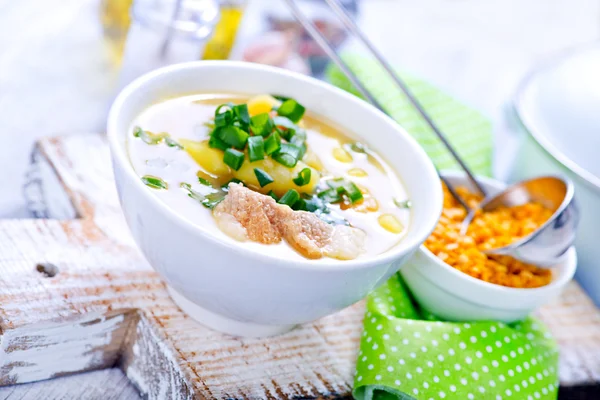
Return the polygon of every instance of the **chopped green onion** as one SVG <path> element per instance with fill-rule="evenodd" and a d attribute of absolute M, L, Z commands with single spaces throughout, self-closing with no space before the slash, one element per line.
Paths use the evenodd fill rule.
<path fill-rule="evenodd" d="M 154 134 L 148 131 L 143 130 L 138 126 L 136 126 L 133 133 L 134 137 L 140 138 L 144 143 L 151 145 L 155 145 L 159 144 L 164 141 L 167 146 L 171 147 L 175 147 L 179 149 L 183 149 L 183 146 L 176 141 L 177 140 L 172 139 L 168 133 L 162 133 Z"/>
<path fill-rule="evenodd" d="M 271 190 L 266 194 L 275 200 L 276 201 L 280 200 L 279 199 L 279 198 L 275 193 L 273 190 Z"/>
<path fill-rule="evenodd" d="M 241 122 L 243 128 L 247 129 L 251 122 L 251 120 L 249 115 L 248 108 L 247 104 L 241 104 L 233 107 L 232 110 L 237 120 Z"/>
<path fill-rule="evenodd" d="M 263 113 L 253 116 L 251 119 L 250 126 L 253 134 L 263 136 L 267 136 L 273 131 L 274 127 L 274 123 L 269 114 L 267 113 Z"/>
<path fill-rule="evenodd" d="M 179 143 L 173 139 L 169 136 L 164 136 L 164 140 L 167 145 L 168 146 L 177 148 L 181 150 L 183 149 L 183 146 Z"/>
<path fill-rule="evenodd" d="M 208 180 L 204 178 L 199 176 L 198 179 L 199 183 L 206 186 L 212 187 L 212 185 Z"/>
<path fill-rule="evenodd" d="M 363 200 L 363 195 L 359 188 L 352 182 L 348 182 L 348 183 L 345 187 L 344 186 L 346 195 L 349 197 L 352 203 L 355 203 L 359 201 Z"/>
<path fill-rule="evenodd" d="M 291 207 L 298 201 L 300 197 L 298 192 L 294 189 L 290 189 L 279 199 L 278 203 L 281 204 L 287 205 Z"/>
<path fill-rule="evenodd" d="M 210 148 L 216 148 L 224 151 L 231 147 L 226 143 L 218 137 L 218 130 L 223 129 L 221 128 L 217 128 L 213 133 L 210 138 L 208 144 Z"/>
<path fill-rule="evenodd" d="M 291 143 L 300 146 L 305 143 L 307 138 L 307 134 L 305 130 L 300 128 L 296 130 L 290 140 Z"/>
<path fill-rule="evenodd" d="M 233 121 L 233 115 L 232 111 L 228 110 L 224 112 L 219 114 L 215 114 L 214 125 L 217 127 L 224 127 L 231 124 Z"/>
<path fill-rule="evenodd" d="M 286 99 L 279 107 L 277 111 L 278 115 L 283 116 L 289 118 L 293 122 L 297 122 L 301 119 L 305 112 L 305 108 L 294 100 L 292 99 Z"/>
<path fill-rule="evenodd" d="M 225 198 L 226 194 L 227 193 L 221 192 L 214 192 L 216 193 L 211 193 L 205 196 L 205 198 L 202 202 L 202 204 L 206 207 L 210 209 L 212 209 L 217 205 Z"/>
<path fill-rule="evenodd" d="M 229 145 L 241 150 L 245 148 L 249 135 L 249 134 L 241 129 L 235 126 L 230 125 L 217 130 L 216 133 L 221 140 Z"/>
<path fill-rule="evenodd" d="M 264 145 L 264 150 L 267 155 L 270 155 L 280 150 L 281 146 L 281 139 L 279 133 L 275 131 L 265 140 Z"/>
<path fill-rule="evenodd" d="M 244 185 L 242 181 L 236 178 L 232 178 L 231 180 L 225 183 L 221 186 L 221 189 L 226 192 L 229 190 L 229 184 L 232 183 L 236 183 Z"/>
<path fill-rule="evenodd" d="M 268 173 L 263 170 L 258 168 L 254 168 L 254 172 L 259 184 L 261 188 L 273 182 L 274 182 L 274 180 Z"/>
<path fill-rule="evenodd" d="M 273 120 L 275 128 L 280 134 L 283 138 L 289 141 L 295 133 L 299 128 L 292 121 L 285 117 L 279 116 L 275 116 Z"/>
<path fill-rule="evenodd" d="M 337 203 L 342 201 L 342 197 L 341 196 L 336 189 L 327 189 L 317 194 L 318 198 L 319 198 L 325 203 Z"/>
<path fill-rule="evenodd" d="M 188 196 L 193 199 L 199 202 L 207 208 L 212 209 L 223 200 L 227 193 L 223 191 L 216 191 L 207 195 L 206 196 L 192 189 L 191 184 L 183 182 L 179 186 L 184 189 L 188 192 Z"/>
<path fill-rule="evenodd" d="M 300 198 L 292 205 L 293 210 L 300 211 L 308 211 L 308 205 L 306 200 L 302 198 Z"/>
<path fill-rule="evenodd" d="M 272 155 L 272 158 L 279 163 L 289 168 L 295 167 L 299 159 L 302 150 L 298 146 L 288 143 L 282 143 L 280 150 Z"/>
<path fill-rule="evenodd" d="M 244 153 L 234 149 L 229 148 L 225 151 L 223 160 L 225 164 L 236 170 L 236 171 L 240 169 L 244 161 Z"/>
<path fill-rule="evenodd" d="M 285 96 L 271 94 L 272 97 L 282 102 L 284 102 L 290 99 L 289 97 L 285 97 Z"/>
<path fill-rule="evenodd" d="M 350 149 L 355 152 L 360 153 L 367 153 L 368 151 L 367 147 L 363 144 L 359 142 L 355 142 L 350 145 Z"/>
<path fill-rule="evenodd" d="M 393 198 L 394 203 L 398 208 L 405 209 L 410 209 L 412 205 L 410 200 L 405 200 L 401 201 L 401 200 L 395 198 L 394 200 Z"/>
<path fill-rule="evenodd" d="M 338 179 L 328 180 L 327 183 L 332 189 L 336 190 L 338 194 L 345 194 L 349 198 L 352 203 L 355 203 L 362 200 L 363 198 L 362 192 L 360 190 L 354 183 L 343 178 L 336 178 Z"/>
<path fill-rule="evenodd" d="M 231 111 L 234 106 L 234 104 L 230 102 L 226 103 L 225 103 L 218 106 L 215 111 L 215 117 L 219 114 L 222 108 L 227 108 Z"/>
<path fill-rule="evenodd" d="M 328 186 L 333 189 L 337 191 L 336 192 L 341 194 L 344 193 L 344 187 L 347 181 L 343 178 L 338 178 L 336 179 L 328 180 L 327 183 Z"/>
<path fill-rule="evenodd" d="M 307 167 L 307 168 L 302 169 L 298 174 L 293 180 L 294 183 L 298 186 L 303 186 L 309 183 L 311 179 L 311 169 Z"/>
<path fill-rule="evenodd" d="M 250 162 L 252 162 L 264 159 L 264 141 L 262 136 L 253 136 L 248 139 L 248 150 L 249 158 Z"/>
<path fill-rule="evenodd" d="M 168 188 L 168 184 L 162 179 L 158 177 L 150 175 L 146 175 L 141 178 L 141 179 L 143 183 L 150 187 L 154 189 L 162 189 L 167 190 Z"/>

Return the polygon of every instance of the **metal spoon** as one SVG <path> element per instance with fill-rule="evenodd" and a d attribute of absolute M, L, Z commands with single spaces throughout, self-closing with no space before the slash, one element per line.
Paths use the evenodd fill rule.
<path fill-rule="evenodd" d="M 567 178 L 555 176 L 543 176 L 520 182 L 513 185 L 496 195 L 485 199 L 478 208 L 485 212 L 492 211 L 502 206 L 512 207 L 531 202 L 537 202 L 553 211 L 553 215 L 540 227 L 525 237 L 506 246 L 485 250 L 484 253 L 498 255 L 508 255 L 518 260 L 544 268 L 548 268 L 560 262 L 567 251 L 573 245 L 576 230 L 579 219 L 579 211 L 574 196 L 574 187 L 572 182 Z M 477 210 L 471 210 L 463 222 L 461 229 L 462 235 L 466 232 Z"/>
<path fill-rule="evenodd" d="M 498 195 L 488 199 L 485 190 L 449 142 L 406 85 L 383 56 L 372 44 L 352 19 L 338 0 L 325 0 L 349 32 L 355 36 L 371 53 L 378 61 L 437 136 L 460 165 L 475 188 L 485 197 L 482 207 L 485 211 L 492 209 L 501 204 L 509 205 L 522 204 L 528 201 L 537 201 L 555 211 L 553 216 L 540 228 L 526 237 L 505 247 L 493 249 L 493 254 L 506 254 L 526 262 L 546 267 L 556 264 L 573 242 L 578 219 L 578 210 L 573 198 L 573 184 L 565 178 L 545 177 L 535 179 L 511 186 Z M 315 41 L 319 45 L 363 96 L 368 101 L 383 112 L 387 113 L 337 53 L 335 49 L 310 20 L 302 12 L 294 0 L 285 0 L 296 18 Z M 451 194 L 468 213 L 462 229 L 466 231 L 475 213 L 458 194 L 452 185 L 439 173 L 440 178 L 447 186 Z"/>

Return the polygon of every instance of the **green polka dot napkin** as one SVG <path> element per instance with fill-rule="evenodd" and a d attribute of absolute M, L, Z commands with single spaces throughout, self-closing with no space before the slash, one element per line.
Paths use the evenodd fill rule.
<path fill-rule="evenodd" d="M 544 326 L 533 317 L 511 325 L 494 322 L 443 322 L 421 309 L 411 296 L 400 275 L 398 273 L 368 297 L 364 326 L 357 363 L 353 395 L 359 400 L 416 399 L 454 399 L 458 400 L 481 399 L 556 399 L 558 390 L 558 349 Z M 478 174 L 489 175 L 491 171 L 492 137 L 490 122 L 475 111 L 466 107 L 425 82 L 402 74 L 409 86 L 471 168 Z M 402 94 L 374 61 L 356 56 L 345 56 L 346 62 L 386 109 L 425 149 L 439 169 L 451 169 L 459 167 Z M 351 84 L 338 69 L 331 67 L 327 74 L 330 81 L 340 87 L 356 93 Z"/>

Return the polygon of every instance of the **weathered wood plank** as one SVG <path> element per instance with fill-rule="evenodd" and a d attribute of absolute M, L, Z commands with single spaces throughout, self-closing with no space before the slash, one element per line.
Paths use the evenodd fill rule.
<path fill-rule="evenodd" d="M 2 331 L 0 350 L 0 384 L 23 383 L 96 368 L 119 366 L 143 395 L 151 399 L 326 397 L 349 396 L 351 389 L 355 358 L 362 325 L 363 303 L 278 337 L 266 339 L 233 338 L 208 330 L 184 315 L 170 299 L 163 283 L 135 248 L 122 216 L 113 184 L 107 147 L 101 135 L 59 137 L 41 141 L 36 151 L 58 177 L 53 186 L 65 186 L 79 220 L 0 220 L 0 327 Z M 565 386 L 597 382 L 600 377 L 600 314 L 576 283 L 572 283 L 560 299 L 538 312 L 550 327 L 561 347 L 560 383 Z M 35 268 L 40 263 L 52 263 L 59 271 L 54 277 L 47 277 Z M 73 363 L 53 360 L 51 354 L 62 354 Z"/>
<path fill-rule="evenodd" d="M 28 384 L 0 387 L 0 399 L 13 400 L 67 400 L 71 399 L 84 400 L 140 400 L 139 394 L 122 371 L 117 368 L 111 368 L 81 374 Z"/>

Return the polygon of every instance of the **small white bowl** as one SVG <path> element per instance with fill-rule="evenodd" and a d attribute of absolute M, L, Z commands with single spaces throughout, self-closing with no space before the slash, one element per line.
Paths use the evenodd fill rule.
<path fill-rule="evenodd" d="M 534 310 L 558 296 L 575 273 L 577 261 L 575 249 L 571 247 L 568 251 L 564 261 L 552 267 L 553 275 L 552 282 L 545 286 L 531 289 L 511 288 L 482 281 L 460 271 L 443 262 L 422 245 L 412 258 L 402 268 L 401 273 L 412 293 L 422 307 L 442 319 L 454 321 L 469 321 L 492 320 L 507 322 L 512 322 L 523 319 Z M 463 172 L 448 172 L 443 174 L 453 185 L 464 186 L 474 189 Z M 494 194 L 506 187 L 503 183 L 489 178 L 477 177 L 489 194 Z"/>
<path fill-rule="evenodd" d="M 424 151 L 398 124 L 370 105 L 350 94 L 318 80 L 284 70 L 256 64 L 233 62 L 204 61 L 175 65 L 154 71 L 136 80 L 123 90 L 113 104 L 108 121 L 108 136 L 117 186 L 122 207 L 133 236 L 149 262 L 168 283 L 173 298 L 183 310 L 202 323 L 219 331 L 243 336 L 265 336 L 284 332 L 297 324 L 311 321 L 340 310 L 358 301 L 396 272 L 432 232 L 441 213 L 443 196 L 435 169 Z M 194 93 L 274 93 L 295 98 L 310 110 L 365 139 L 370 146 L 389 162 L 401 179 L 413 203 L 412 220 L 405 238 L 395 247 L 380 255 L 348 261 L 322 260 L 317 264 L 310 260 L 292 261 L 275 257 L 266 245 L 261 253 L 220 239 L 204 228 L 193 224 L 158 199 L 141 181 L 135 173 L 127 156 L 126 141 L 133 119 L 148 106 L 161 100 Z"/>

